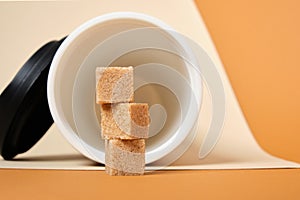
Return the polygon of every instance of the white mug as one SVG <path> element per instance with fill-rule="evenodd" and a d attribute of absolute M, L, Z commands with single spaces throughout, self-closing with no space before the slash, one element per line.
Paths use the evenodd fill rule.
<path fill-rule="evenodd" d="M 55 122 L 64 137 L 80 152 L 87 157 L 99 163 L 105 163 L 104 143 L 100 136 L 101 129 L 98 122 L 97 107 L 95 103 L 95 68 L 101 66 L 135 66 L 134 78 L 135 82 L 135 102 L 149 102 L 151 118 L 150 130 L 156 132 L 146 141 L 146 165 L 161 160 L 178 149 L 194 129 L 201 103 L 202 91 L 201 78 L 180 55 L 188 59 L 193 59 L 193 54 L 186 43 L 180 38 L 176 37 L 175 30 L 156 18 L 144 14 L 128 12 L 117 12 L 100 16 L 90 20 L 76 29 L 67 37 L 58 50 L 51 65 L 48 80 L 48 99 L 51 112 Z M 166 162 L 174 162 L 174 156 Z M 187 148 L 181 148 L 183 152 Z"/>

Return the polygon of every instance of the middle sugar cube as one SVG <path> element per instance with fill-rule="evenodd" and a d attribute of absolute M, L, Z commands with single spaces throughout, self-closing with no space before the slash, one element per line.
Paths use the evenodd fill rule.
<path fill-rule="evenodd" d="M 149 131 L 150 118 L 148 110 L 148 104 L 144 103 L 119 103 L 115 104 L 104 104 L 100 105 L 101 109 L 101 135 L 103 139 L 123 139 L 127 140 L 130 139 L 134 139 L 147 138 Z"/>

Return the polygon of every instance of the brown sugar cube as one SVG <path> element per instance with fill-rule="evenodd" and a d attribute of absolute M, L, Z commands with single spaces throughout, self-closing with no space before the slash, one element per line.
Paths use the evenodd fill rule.
<path fill-rule="evenodd" d="M 105 166 L 105 169 L 106 173 L 112 176 L 140 176 L 144 174 L 145 173 L 131 173 L 127 172 L 119 171 L 115 169 L 111 168 L 107 166 Z"/>
<path fill-rule="evenodd" d="M 133 84 L 133 67 L 100 67 L 96 68 L 96 103 L 99 104 L 111 103 L 128 102 L 133 102 L 134 95 Z"/>
<path fill-rule="evenodd" d="M 150 120 L 148 109 L 148 104 L 144 103 L 119 103 L 117 104 L 104 104 L 100 105 L 101 109 L 100 108 L 101 114 L 101 135 L 103 139 L 135 139 L 146 138 L 148 137 Z"/>
<path fill-rule="evenodd" d="M 145 139 L 126 140 L 122 140 L 114 139 L 112 140 L 105 140 L 105 166 L 107 174 L 116 176 L 119 175 L 143 175 L 145 166 Z"/>

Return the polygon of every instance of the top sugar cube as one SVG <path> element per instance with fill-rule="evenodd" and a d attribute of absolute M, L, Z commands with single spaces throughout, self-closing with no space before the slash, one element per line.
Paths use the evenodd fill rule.
<path fill-rule="evenodd" d="M 133 67 L 96 67 L 96 103 L 99 104 L 115 103 L 128 102 L 133 102 L 134 95 L 133 86 Z"/>

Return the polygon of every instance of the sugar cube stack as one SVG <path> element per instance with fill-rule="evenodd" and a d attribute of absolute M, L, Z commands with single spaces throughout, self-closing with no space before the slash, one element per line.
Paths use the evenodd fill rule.
<path fill-rule="evenodd" d="M 133 103 L 134 96 L 133 93 L 133 67 L 98 67 L 96 70 L 96 101 L 100 106 L 101 119 L 100 122 L 102 139 L 105 139 L 105 154 L 106 172 L 110 175 L 144 175 L 145 157 L 145 140 L 148 136 L 150 120 L 149 113 L 148 104 L 144 103 Z"/>

